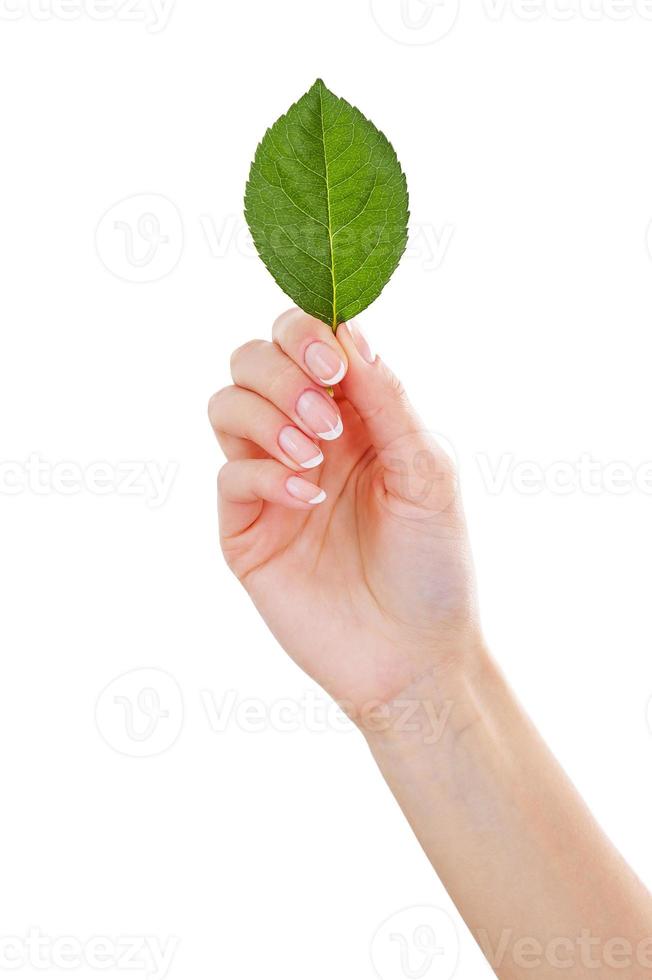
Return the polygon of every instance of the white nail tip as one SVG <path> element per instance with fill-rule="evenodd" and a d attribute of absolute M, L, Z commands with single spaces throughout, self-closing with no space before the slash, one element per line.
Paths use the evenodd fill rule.
<path fill-rule="evenodd" d="M 346 366 L 342 363 L 337 373 L 330 378 L 324 379 L 320 378 L 321 383 L 328 386 L 332 386 L 340 382 L 344 376 L 346 372 Z"/>
<path fill-rule="evenodd" d="M 300 464 L 303 468 L 307 469 L 311 469 L 321 464 L 324 459 L 323 455 L 320 451 L 316 456 Z"/>
<path fill-rule="evenodd" d="M 322 502 L 326 499 L 326 495 L 325 491 L 321 490 L 317 495 L 308 501 L 309 504 L 314 505 L 318 504 Z"/>
<path fill-rule="evenodd" d="M 318 432 L 316 433 L 319 438 L 325 440 L 335 440 L 343 433 L 343 423 L 341 418 L 338 418 L 336 426 L 325 432 Z"/>

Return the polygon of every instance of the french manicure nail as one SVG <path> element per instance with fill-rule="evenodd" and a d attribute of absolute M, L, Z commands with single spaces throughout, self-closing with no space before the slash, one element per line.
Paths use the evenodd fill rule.
<path fill-rule="evenodd" d="M 297 414 L 318 437 L 325 440 L 333 440 L 339 437 L 344 429 L 341 417 L 335 407 L 334 401 L 311 389 L 303 392 L 298 399 L 296 405 Z"/>
<path fill-rule="evenodd" d="M 304 359 L 308 368 L 324 385 L 333 386 L 343 379 L 346 370 L 346 366 L 336 352 L 326 343 L 319 341 L 314 341 L 305 349 Z"/>
<path fill-rule="evenodd" d="M 289 494 L 299 500 L 314 505 L 323 502 L 326 498 L 326 493 L 319 487 L 299 477 L 291 476 L 286 482 L 286 488 Z"/>
<path fill-rule="evenodd" d="M 278 440 L 281 449 L 296 462 L 304 468 L 309 469 L 316 467 L 323 461 L 323 455 L 319 449 L 305 434 L 295 427 L 286 425 L 279 433 Z"/>
<path fill-rule="evenodd" d="M 355 320 L 350 320 L 347 325 L 356 348 L 365 361 L 371 364 L 375 361 L 375 355 L 369 343 L 362 332 L 359 326 Z"/>

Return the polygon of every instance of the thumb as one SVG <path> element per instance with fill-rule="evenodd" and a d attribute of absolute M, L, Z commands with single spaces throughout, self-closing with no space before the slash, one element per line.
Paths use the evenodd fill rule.
<path fill-rule="evenodd" d="M 423 426 L 411 406 L 400 382 L 383 361 L 373 353 L 357 322 L 353 320 L 339 325 L 336 336 L 346 353 L 348 360 L 348 370 L 340 385 L 342 393 L 353 406 L 367 428 L 371 442 L 379 452 L 385 449 L 392 443 L 405 436 L 423 431 Z"/>
<path fill-rule="evenodd" d="M 456 496 L 457 484 L 454 464 L 433 435 L 426 429 L 411 405 L 400 382 L 384 362 L 374 355 L 358 324 L 353 321 L 339 325 L 336 336 L 348 357 L 348 370 L 338 387 L 362 420 L 384 470 L 385 489 L 393 497 L 413 506 L 437 513 L 447 509 Z"/>

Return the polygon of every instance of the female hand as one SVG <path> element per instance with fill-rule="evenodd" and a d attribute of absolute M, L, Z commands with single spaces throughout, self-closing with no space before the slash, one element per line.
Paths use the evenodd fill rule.
<path fill-rule="evenodd" d="M 522 978 L 584 977 L 598 968 L 600 977 L 622 975 L 622 960 L 614 963 L 612 944 L 628 952 L 628 978 L 649 977 L 652 899 L 599 828 L 518 704 L 483 645 L 477 619 L 467 538 L 452 463 L 421 425 L 394 376 L 371 352 L 354 324 L 340 326 L 335 337 L 326 325 L 294 309 L 275 322 L 272 343 L 253 341 L 236 351 L 231 362 L 234 385 L 212 397 L 210 418 L 229 461 L 218 477 L 222 546 L 227 559 L 281 644 L 342 706 L 361 727 L 379 767 L 438 874 L 501 980 Z M 334 385 L 334 401 L 325 389 Z"/>
<path fill-rule="evenodd" d="M 221 542 L 226 559 L 286 652 L 359 721 L 367 706 L 392 700 L 423 675 L 434 671 L 435 679 L 458 668 L 480 643 L 467 538 L 452 462 L 418 420 L 396 378 L 380 359 L 374 357 L 355 323 L 340 326 L 335 337 L 327 325 L 294 308 L 275 322 L 271 342 L 255 339 L 235 351 L 230 362 L 234 385 L 215 393 L 209 404 L 210 420 L 228 460 L 218 479 Z"/>

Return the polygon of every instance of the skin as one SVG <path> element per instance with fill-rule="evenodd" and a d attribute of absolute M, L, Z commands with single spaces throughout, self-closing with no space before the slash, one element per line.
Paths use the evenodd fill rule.
<path fill-rule="evenodd" d="M 211 422 L 227 460 L 218 477 L 221 545 L 226 559 L 281 645 L 296 662 L 341 704 L 358 726 L 427 855 L 497 975 L 502 978 L 652 977 L 652 897 L 606 838 L 511 693 L 485 646 L 478 615 L 475 584 L 466 528 L 454 465 L 414 412 L 401 385 L 379 357 L 374 357 L 357 324 L 341 324 L 335 337 L 328 326 L 294 308 L 274 322 L 271 341 L 254 340 L 235 351 L 230 364 L 234 385 L 215 394 L 208 405 Z M 288 426 L 310 439 L 297 450 L 296 435 L 288 444 Z M 338 413 L 342 424 L 321 437 Z M 305 469 L 297 457 L 314 464 L 321 451 L 324 461 Z M 338 371 L 332 399 L 328 383 Z"/>

